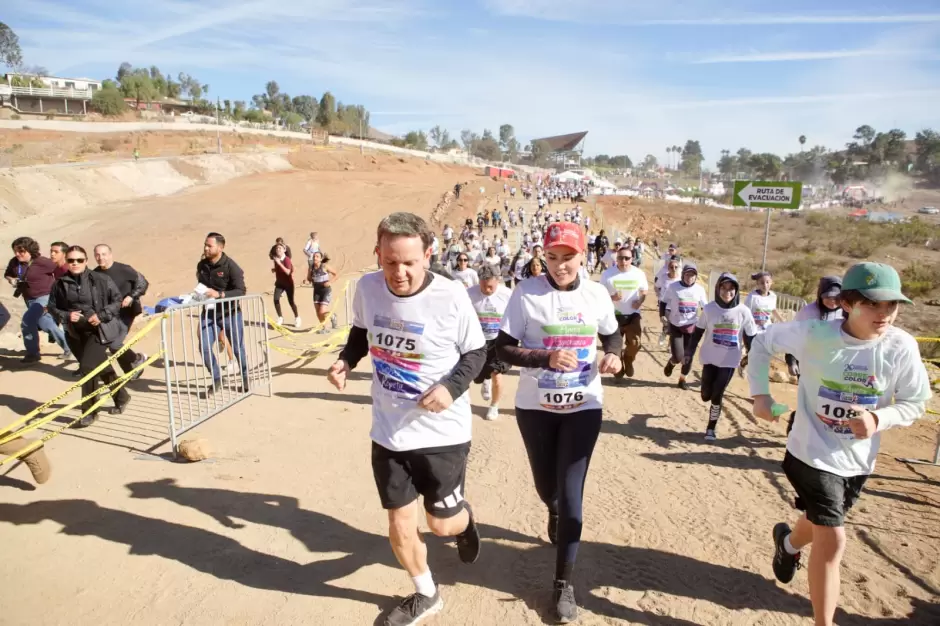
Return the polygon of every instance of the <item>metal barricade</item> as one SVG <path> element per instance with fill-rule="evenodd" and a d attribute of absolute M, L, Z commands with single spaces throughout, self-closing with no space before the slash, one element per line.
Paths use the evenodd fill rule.
<path fill-rule="evenodd" d="M 264 389 L 270 397 L 272 384 L 265 305 L 261 295 L 250 295 L 188 304 L 167 310 L 161 324 L 161 333 L 168 406 L 170 440 L 175 454 L 179 436 L 254 393 Z"/>
<path fill-rule="evenodd" d="M 807 304 L 805 300 L 799 297 L 777 292 L 777 309 L 778 313 L 784 321 L 792 321 L 797 313 Z"/>

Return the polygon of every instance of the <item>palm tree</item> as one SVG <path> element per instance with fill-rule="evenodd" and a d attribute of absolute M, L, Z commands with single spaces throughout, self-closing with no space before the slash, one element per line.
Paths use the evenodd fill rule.
<path fill-rule="evenodd" d="M 805 135 L 800 135 L 799 139 L 798 140 L 800 144 L 800 148 L 801 152 L 803 151 L 803 147 L 806 143 L 807 139 Z"/>
<path fill-rule="evenodd" d="M 671 146 L 667 146 L 666 150 L 667 154 L 667 162 L 669 165 L 670 168 L 671 166 L 671 156 L 672 150 Z"/>
<path fill-rule="evenodd" d="M 673 150 L 676 154 L 676 158 L 675 169 L 678 170 L 679 168 L 681 157 L 682 148 L 677 145 L 673 146 Z"/>

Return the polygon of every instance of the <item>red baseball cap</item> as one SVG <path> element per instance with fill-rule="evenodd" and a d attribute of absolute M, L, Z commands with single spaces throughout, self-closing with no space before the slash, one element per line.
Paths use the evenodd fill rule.
<path fill-rule="evenodd" d="M 585 236 L 582 228 L 578 225 L 571 222 L 558 222 L 550 225 L 545 229 L 544 244 L 542 248 L 547 249 L 560 246 L 570 247 L 579 253 L 583 253 L 586 247 Z"/>

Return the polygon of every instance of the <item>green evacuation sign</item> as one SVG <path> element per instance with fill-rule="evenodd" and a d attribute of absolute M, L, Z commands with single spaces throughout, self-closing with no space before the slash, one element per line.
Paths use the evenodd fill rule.
<path fill-rule="evenodd" d="M 798 209 L 801 203 L 802 191 L 802 182 L 796 181 L 792 182 L 786 181 L 773 182 L 769 181 L 749 181 L 735 180 L 732 206 L 741 207 L 787 209 Z"/>

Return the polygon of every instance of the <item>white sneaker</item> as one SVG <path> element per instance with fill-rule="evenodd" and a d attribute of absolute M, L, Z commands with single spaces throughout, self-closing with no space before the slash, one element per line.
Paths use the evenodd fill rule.
<path fill-rule="evenodd" d="M 489 378 L 482 383 L 482 388 L 481 393 L 483 401 L 489 402 L 492 396 L 491 395 L 492 382 Z"/>
<path fill-rule="evenodd" d="M 277 324 L 279 325 L 283 325 L 283 317 L 280 317 L 280 315 L 277 319 Z"/>
<path fill-rule="evenodd" d="M 705 440 L 708 441 L 715 441 L 717 438 L 714 430 L 712 429 L 707 429 L 705 435 Z"/>
<path fill-rule="evenodd" d="M 488 421 L 493 421 L 497 419 L 499 411 L 498 406 L 490 406 L 487 410 L 486 414 L 484 419 Z"/>
<path fill-rule="evenodd" d="M 302 322 L 300 317 L 296 317 L 295 319 L 295 323 L 294 325 L 295 329 L 300 329 L 302 325 Z"/>

